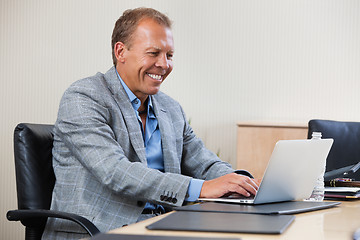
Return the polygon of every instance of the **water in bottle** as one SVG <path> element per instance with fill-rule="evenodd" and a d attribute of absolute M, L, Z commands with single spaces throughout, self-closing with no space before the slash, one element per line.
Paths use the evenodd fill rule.
<path fill-rule="evenodd" d="M 325 190 L 324 183 L 324 176 L 326 165 L 326 160 L 323 165 L 323 167 L 321 173 L 318 177 L 315 184 L 313 191 L 310 197 L 307 199 L 305 200 L 312 201 L 323 201 L 324 197 Z M 322 135 L 322 133 L 320 132 L 313 132 L 311 141 L 312 140 L 317 141 L 315 140 L 321 139 Z"/>

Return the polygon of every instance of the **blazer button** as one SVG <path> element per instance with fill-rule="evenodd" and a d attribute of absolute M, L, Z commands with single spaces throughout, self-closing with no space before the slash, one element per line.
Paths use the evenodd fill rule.
<path fill-rule="evenodd" d="M 140 201 L 137 201 L 137 206 L 139 207 L 143 207 L 144 206 L 144 202 Z"/>
<path fill-rule="evenodd" d="M 175 198 L 173 198 L 172 201 L 173 204 L 176 204 L 177 203 L 177 199 Z"/>

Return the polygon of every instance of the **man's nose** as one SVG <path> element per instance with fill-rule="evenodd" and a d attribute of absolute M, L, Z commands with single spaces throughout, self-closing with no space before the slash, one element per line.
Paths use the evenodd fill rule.
<path fill-rule="evenodd" d="M 161 54 L 160 56 L 159 54 L 157 61 L 155 65 L 157 67 L 159 67 L 166 70 L 169 68 L 169 61 L 166 54 Z"/>

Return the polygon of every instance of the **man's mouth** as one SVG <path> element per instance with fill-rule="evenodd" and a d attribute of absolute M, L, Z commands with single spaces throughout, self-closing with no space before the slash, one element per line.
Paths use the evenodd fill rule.
<path fill-rule="evenodd" d="M 163 76 L 162 75 L 154 74 L 146 73 L 149 77 L 155 80 L 159 80 L 158 81 L 162 80 Z"/>

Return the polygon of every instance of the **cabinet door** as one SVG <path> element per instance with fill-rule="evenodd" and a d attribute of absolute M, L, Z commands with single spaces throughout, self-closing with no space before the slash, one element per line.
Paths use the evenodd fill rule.
<path fill-rule="evenodd" d="M 237 127 L 237 169 L 245 169 L 251 172 L 255 178 L 262 178 L 263 175 L 272 152 L 275 145 L 278 140 L 305 139 L 307 138 L 307 126 L 299 124 L 298 125 L 262 124 L 245 124 L 239 123 Z"/>

